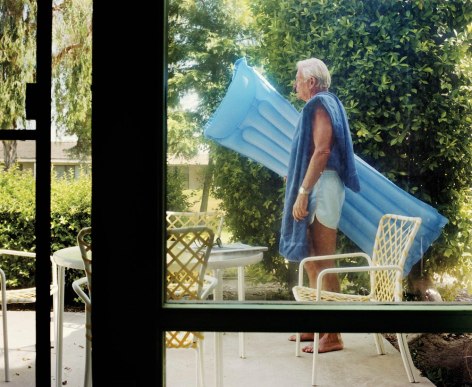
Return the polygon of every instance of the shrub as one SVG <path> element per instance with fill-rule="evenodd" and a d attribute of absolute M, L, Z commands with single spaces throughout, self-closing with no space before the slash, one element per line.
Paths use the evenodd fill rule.
<path fill-rule="evenodd" d="M 9 171 L 0 171 L 0 244 L 1 248 L 29 251 L 35 252 L 35 181 L 30 172 L 22 171 L 12 167 Z M 53 172 L 51 188 L 51 252 L 67 247 L 77 245 L 76 238 L 80 229 L 91 225 L 91 178 L 89 174 L 81 173 L 77 179 L 70 173 L 57 180 Z M 6 274 L 8 286 L 17 287 L 25 287 L 34 286 L 35 260 L 13 259 L 2 261 L 2 267 Z M 82 271 L 69 270 L 66 272 L 65 299 L 66 303 L 70 303 L 75 296 L 71 288 L 72 281 L 84 275 Z"/>
<path fill-rule="evenodd" d="M 255 0 L 252 5 L 262 44 L 253 53 L 255 59 L 253 65 L 262 64 L 267 72 L 266 76 L 277 89 L 298 107 L 303 105 L 291 92 L 298 60 L 315 56 L 325 61 L 332 74 L 331 90 L 344 102 L 350 121 L 355 152 L 367 162 L 405 190 L 431 205 L 450 220 L 442 235 L 424 256 L 423 269 L 430 272 L 445 270 L 459 274 L 470 273 L 470 234 L 472 218 L 464 214 L 471 185 L 472 141 L 470 130 L 472 119 L 472 105 L 469 49 L 472 37 L 468 31 L 472 18 L 472 3 L 456 0 L 445 2 L 437 0 L 388 1 L 335 0 Z M 218 193 L 228 210 L 228 220 L 233 216 L 234 235 L 242 233 L 247 221 L 251 221 L 253 231 L 263 233 L 265 245 L 276 239 L 282 206 L 279 189 L 281 182 L 267 178 L 268 172 L 258 170 L 247 160 L 220 151 L 214 174 L 226 172 L 227 181 L 217 177 Z M 255 208 L 256 214 L 238 222 L 241 212 L 229 213 L 230 208 L 236 210 L 233 197 L 244 198 L 244 209 Z M 267 219 L 259 214 L 274 204 L 268 212 L 278 218 L 269 224 L 274 235 L 266 235 Z M 224 188 L 233 173 L 241 177 L 241 182 Z M 261 201 L 259 193 L 269 183 L 271 188 Z M 273 255 L 274 263 L 280 259 Z M 238 173 L 249 169 L 247 174 Z"/>
<path fill-rule="evenodd" d="M 288 267 L 278 253 L 278 242 L 280 234 L 280 228 L 284 194 L 283 179 L 279 176 L 261 165 L 224 148 L 217 147 L 214 153 L 215 167 L 213 193 L 214 197 L 222 200 L 220 207 L 225 213 L 225 225 L 233 235 L 233 240 L 249 244 L 267 246 L 269 250 L 264 253 L 264 267 L 279 280 L 282 285 L 287 286 Z"/>
<path fill-rule="evenodd" d="M 191 205 L 189 201 L 189 197 L 184 192 L 184 177 L 180 171 L 176 168 L 171 167 L 167 167 L 167 176 L 166 183 L 167 181 L 166 204 L 166 209 L 173 211 L 187 211 Z"/>

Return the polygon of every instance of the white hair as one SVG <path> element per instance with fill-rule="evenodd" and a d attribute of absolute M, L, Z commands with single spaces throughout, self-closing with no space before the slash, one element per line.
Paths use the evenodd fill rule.
<path fill-rule="evenodd" d="M 318 87 L 324 87 L 329 88 L 331 81 L 331 77 L 328 69 L 325 63 L 319 59 L 315 58 L 309 58 L 311 59 L 302 60 L 297 63 L 297 69 L 300 70 L 302 77 L 306 80 L 312 77 L 316 78 L 319 82 Z"/>

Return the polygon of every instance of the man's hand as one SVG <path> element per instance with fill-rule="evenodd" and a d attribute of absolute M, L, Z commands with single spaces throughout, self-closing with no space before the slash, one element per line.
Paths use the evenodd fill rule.
<path fill-rule="evenodd" d="M 304 194 L 298 194 L 298 195 L 293 207 L 292 214 L 295 220 L 299 221 L 308 216 L 309 212 L 307 211 L 308 203 L 308 195 Z"/>

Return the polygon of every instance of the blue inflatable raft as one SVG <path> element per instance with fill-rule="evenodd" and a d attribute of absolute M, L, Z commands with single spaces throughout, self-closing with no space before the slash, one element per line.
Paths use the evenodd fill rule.
<path fill-rule="evenodd" d="M 204 129 L 204 135 L 220 144 L 262 164 L 281 176 L 286 176 L 292 139 L 298 122 L 299 112 L 269 84 L 267 80 L 248 65 L 244 57 L 236 61 L 232 81 L 224 98 Z M 357 194 L 346 188 L 346 198 L 342 212 L 339 229 L 363 251 L 371 256 L 377 228 L 381 216 L 386 213 L 422 217 L 422 223 L 404 267 L 404 275 L 408 274 L 414 264 L 420 260 L 424 253 L 439 236 L 447 221 L 437 210 L 401 189 L 357 156 L 356 165 L 360 179 L 361 191 Z"/>

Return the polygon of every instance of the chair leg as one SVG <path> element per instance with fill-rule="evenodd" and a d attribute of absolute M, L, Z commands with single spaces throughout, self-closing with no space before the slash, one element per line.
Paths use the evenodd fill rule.
<path fill-rule="evenodd" d="M 245 301 L 245 276 L 244 267 L 239 265 L 238 270 L 238 301 L 243 302 Z M 239 354 L 240 358 L 244 359 L 246 358 L 245 353 L 245 336 L 244 332 L 240 332 L 239 335 Z"/>
<path fill-rule="evenodd" d="M 58 347 L 57 346 L 56 344 L 57 332 L 57 319 L 58 303 L 57 290 L 53 295 L 53 323 L 54 335 L 53 340 L 54 348 Z"/>
<path fill-rule="evenodd" d="M 312 386 L 316 386 L 317 372 L 317 361 L 319 346 L 319 333 L 314 333 L 313 353 L 312 375 Z"/>
<path fill-rule="evenodd" d="M 215 386 L 219 387 L 223 385 L 223 332 L 214 332 L 215 342 Z"/>
<path fill-rule="evenodd" d="M 374 333 L 374 339 L 378 355 L 385 355 L 385 349 L 382 336 L 378 333 Z"/>
<path fill-rule="evenodd" d="M 399 333 L 397 333 L 397 339 L 404 366 L 410 383 L 415 383 L 416 381 L 414 377 L 413 368 L 414 368 L 413 363 L 409 349 L 405 334 Z"/>
<path fill-rule="evenodd" d="M 2 311 L 3 333 L 4 360 L 4 367 L 5 381 L 8 382 L 10 381 L 9 368 L 9 352 L 8 337 L 7 316 L 6 287 L 5 289 L 6 283 L 6 278 L 4 272 L 0 270 L 1 279 L 2 303 Z"/>
<path fill-rule="evenodd" d="M 85 306 L 85 362 L 84 383 L 84 387 L 92 387 L 92 336 L 91 305 L 87 304 Z"/>
<path fill-rule="evenodd" d="M 89 339 L 87 337 L 86 346 L 86 355 L 85 370 L 84 383 L 84 387 L 92 387 L 92 358 L 91 343 Z"/>
<path fill-rule="evenodd" d="M 197 359 L 197 386 L 201 387 L 205 387 L 204 369 L 203 364 L 204 366 L 203 346 L 201 341 L 199 340 L 197 344 L 196 351 Z"/>
<path fill-rule="evenodd" d="M 300 345 L 301 335 L 300 333 L 296 333 L 296 339 L 295 354 L 298 358 L 299 357 L 301 356 Z"/>

